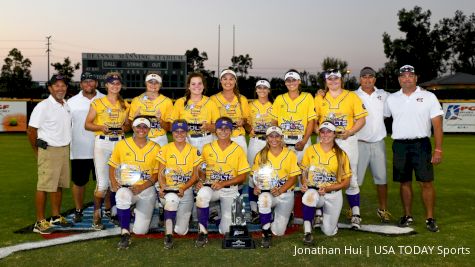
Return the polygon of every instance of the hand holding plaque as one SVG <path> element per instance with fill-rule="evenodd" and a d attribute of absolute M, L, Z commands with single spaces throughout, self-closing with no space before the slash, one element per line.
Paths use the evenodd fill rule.
<path fill-rule="evenodd" d="M 254 172 L 253 177 L 253 181 L 256 187 L 258 187 L 261 191 L 268 192 L 273 188 L 277 186 L 278 185 L 278 181 L 279 179 L 277 173 L 270 163 L 266 163 L 268 164 L 262 164 L 257 171 Z"/>

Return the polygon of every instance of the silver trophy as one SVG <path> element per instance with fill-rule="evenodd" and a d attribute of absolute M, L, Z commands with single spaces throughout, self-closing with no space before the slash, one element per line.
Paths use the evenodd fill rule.
<path fill-rule="evenodd" d="M 232 221 L 231 224 L 234 225 L 246 226 L 246 221 L 244 216 L 245 212 L 245 204 L 243 201 L 243 197 L 238 194 L 233 198 L 233 202 L 231 208 Z"/>
<path fill-rule="evenodd" d="M 122 163 L 124 164 L 120 164 L 118 168 L 116 168 L 115 178 L 120 185 L 124 187 L 128 187 L 132 186 L 141 180 L 142 180 L 143 176 L 139 166 L 137 165 L 126 163 Z"/>
<path fill-rule="evenodd" d="M 254 185 L 258 187 L 261 191 L 269 191 L 273 188 L 277 186 L 278 186 L 278 182 L 279 178 L 277 173 L 270 163 L 266 163 L 268 164 L 262 164 L 259 168 L 258 170 L 253 173 L 253 179 Z"/>

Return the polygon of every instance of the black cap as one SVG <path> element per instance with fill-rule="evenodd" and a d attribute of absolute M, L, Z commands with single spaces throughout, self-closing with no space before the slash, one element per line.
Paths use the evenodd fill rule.
<path fill-rule="evenodd" d="M 376 76 L 376 72 L 370 67 L 364 67 L 360 72 L 360 77 L 367 75 L 372 75 L 374 77 Z"/>
<path fill-rule="evenodd" d="M 83 74 L 82 72 L 81 78 L 81 82 L 85 80 L 92 80 L 97 81 L 97 78 L 95 76 L 88 72 L 84 72 Z"/>
<path fill-rule="evenodd" d="M 54 74 L 49 81 L 48 84 L 50 86 L 52 85 L 58 81 L 63 81 L 68 87 L 69 81 L 70 80 L 66 77 L 62 75 L 58 74 Z"/>

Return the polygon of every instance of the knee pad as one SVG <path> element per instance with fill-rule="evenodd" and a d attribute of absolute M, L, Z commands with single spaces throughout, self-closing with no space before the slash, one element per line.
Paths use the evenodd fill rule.
<path fill-rule="evenodd" d="M 177 211 L 180 199 L 176 193 L 167 193 L 164 198 L 165 198 L 165 202 L 164 209 L 170 211 Z"/>
<path fill-rule="evenodd" d="M 133 194 L 131 190 L 127 188 L 119 188 L 119 189 L 116 193 L 116 197 L 115 195 L 116 200 L 116 204 L 117 208 L 122 209 L 129 209 L 132 204 L 132 200 Z"/>
<path fill-rule="evenodd" d="M 200 208 L 205 208 L 209 207 L 210 199 L 211 201 L 212 192 L 213 190 L 209 187 L 202 187 L 198 192 L 197 196 L 196 197 L 196 206 Z"/>

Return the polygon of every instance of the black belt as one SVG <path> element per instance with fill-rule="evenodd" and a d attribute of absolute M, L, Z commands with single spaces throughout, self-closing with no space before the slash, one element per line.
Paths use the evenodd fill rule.
<path fill-rule="evenodd" d="M 295 147 L 296 144 L 286 144 L 286 146 L 291 146 Z"/>
<path fill-rule="evenodd" d="M 101 135 L 100 134 L 99 139 L 113 141 L 118 141 L 124 139 L 124 136 L 117 137 L 113 137 Z"/>
<path fill-rule="evenodd" d="M 203 133 L 199 134 L 190 134 L 190 137 L 193 138 L 204 137 L 212 134 L 210 133 Z"/>
<path fill-rule="evenodd" d="M 394 140 L 395 142 L 411 144 L 412 143 L 417 143 L 428 139 L 428 137 L 422 137 L 422 138 L 406 139 L 396 139 Z"/>
<path fill-rule="evenodd" d="M 203 186 L 211 187 L 213 185 L 211 184 L 203 184 Z M 225 186 L 222 188 L 230 188 L 230 186 Z"/>
<path fill-rule="evenodd" d="M 308 186 L 308 189 L 314 189 L 318 191 L 319 189 L 319 187 L 313 186 Z M 341 190 L 333 190 L 335 191 L 325 192 L 328 194 L 332 194 L 337 192 Z"/>
<path fill-rule="evenodd" d="M 179 190 L 171 189 L 166 189 L 165 188 L 164 193 L 179 193 Z"/>

